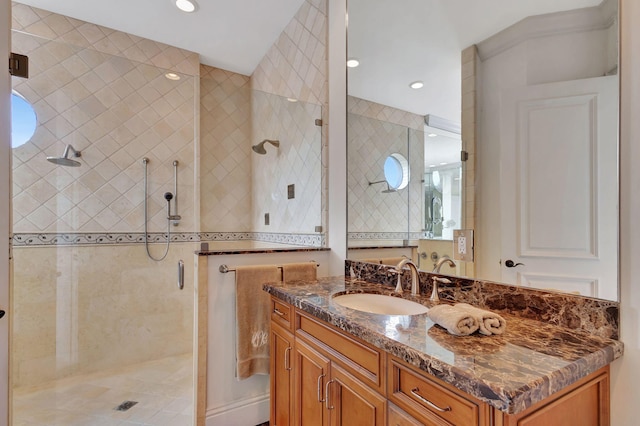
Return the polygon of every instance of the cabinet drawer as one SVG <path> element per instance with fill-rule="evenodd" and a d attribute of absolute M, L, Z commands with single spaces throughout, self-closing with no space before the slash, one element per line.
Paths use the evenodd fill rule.
<path fill-rule="evenodd" d="M 479 405 L 450 390 L 435 379 L 423 375 L 413 368 L 403 364 L 397 360 L 389 358 L 389 400 L 427 424 L 450 425 L 479 425 Z"/>
<path fill-rule="evenodd" d="M 388 411 L 388 426 L 424 426 L 424 425 L 399 408 L 393 404 L 389 402 Z"/>
<path fill-rule="evenodd" d="M 290 331 L 294 331 L 292 329 L 293 307 L 292 306 L 273 297 L 271 299 L 271 319 L 283 327 Z"/>
<path fill-rule="evenodd" d="M 380 351 L 370 347 L 350 336 L 301 312 L 296 311 L 296 336 L 301 337 L 316 345 L 330 356 L 332 360 L 337 361 L 351 373 L 366 384 L 384 394 L 384 369 L 385 365 L 384 356 Z"/>

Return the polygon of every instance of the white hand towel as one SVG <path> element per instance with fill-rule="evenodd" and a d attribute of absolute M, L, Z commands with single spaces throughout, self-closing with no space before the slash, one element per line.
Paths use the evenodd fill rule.
<path fill-rule="evenodd" d="M 498 314 L 490 311 L 478 308 L 466 303 L 459 303 L 454 305 L 455 308 L 460 309 L 475 317 L 478 323 L 480 333 L 485 335 L 502 334 L 506 329 L 506 322 L 504 318 Z"/>
<path fill-rule="evenodd" d="M 479 327 L 476 318 L 468 312 L 461 309 L 457 309 L 453 306 L 449 305 L 438 305 L 429 309 L 427 314 L 430 319 L 447 330 L 450 334 L 458 336 L 465 336 L 474 333 Z"/>

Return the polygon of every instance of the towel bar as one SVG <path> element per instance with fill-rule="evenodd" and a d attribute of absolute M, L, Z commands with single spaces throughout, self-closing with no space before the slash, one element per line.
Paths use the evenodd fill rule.
<path fill-rule="evenodd" d="M 235 272 L 236 270 L 236 268 L 229 268 L 228 265 L 224 264 L 223 264 L 219 266 L 219 272 L 222 273 Z M 319 267 L 320 266 L 317 262 L 315 267 Z M 280 265 L 276 266 L 281 269 L 282 269 L 282 266 Z M 309 261 L 312 262 L 316 262 L 313 260 Z"/>

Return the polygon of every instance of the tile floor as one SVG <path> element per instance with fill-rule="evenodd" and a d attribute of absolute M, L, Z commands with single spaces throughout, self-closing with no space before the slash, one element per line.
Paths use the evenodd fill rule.
<path fill-rule="evenodd" d="M 123 425 L 188 426 L 192 424 L 193 407 L 192 386 L 193 377 L 192 356 L 188 354 L 144 363 L 119 369 L 62 379 L 42 386 L 15 389 L 13 393 L 13 426 L 104 426 Z M 114 409 L 125 401 L 137 401 L 137 404 L 126 411 L 118 411 Z"/>

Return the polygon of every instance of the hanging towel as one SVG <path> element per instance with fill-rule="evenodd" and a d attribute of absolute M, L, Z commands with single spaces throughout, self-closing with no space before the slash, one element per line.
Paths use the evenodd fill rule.
<path fill-rule="evenodd" d="M 236 317 L 237 337 L 236 347 L 237 379 L 244 379 L 256 374 L 269 374 L 269 342 L 270 320 L 270 296 L 262 288 L 263 283 L 282 280 L 279 268 L 273 264 L 265 266 L 245 266 L 236 268 Z"/>
<path fill-rule="evenodd" d="M 383 258 L 381 259 L 381 263 L 384 265 L 396 266 L 399 262 L 405 259 L 409 259 L 406 257 L 394 257 L 390 258 Z"/>
<path fill-rule="evenodd" d="M 465 336 L 473 333 L 479 328 L 478 323 L 474 316 L 462 309 L 455 308 L 454 306 L 448 305 L 438 305 L 429 309 L 427 314 L 429 318 L 437 324 L 446 329 L 450 334 L 458 336 Z"/>
<path fill-rule="evenodd" d="M 302 263 L 297 263 L 283 264 L 282 269 L 283 281 L 286 282 L 297 280 L 310 280 L 315 281 L 317 277 L 317 266 L 315 262 L 306 262 Z"/>
<path fill-rule="evenodd" d="M 500 334 L 504 333 L 506 326 L 506 322 L 504 318 L 498 314 L 490 311 L 478 308 L 466 303 L 459 303 L 454 305 L 455 308 L 463 310 L 475 317 L 478 323 L 480 333 L 485 335 Z"/>

